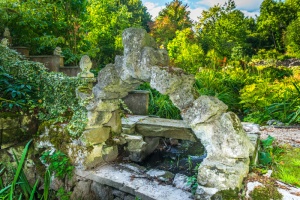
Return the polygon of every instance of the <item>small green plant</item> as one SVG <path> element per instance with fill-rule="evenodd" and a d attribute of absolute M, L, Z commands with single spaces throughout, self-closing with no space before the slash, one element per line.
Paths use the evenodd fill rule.
<path fill-rule="evenodd" d="M 189 171 L 192 171 L 192 165 L 193 167 L 192 158 L 189 154 L 187 161 L 188 163 L 188 167 Z"/>
<path fill-rule="evenodd" d="M 195 175 L 188 177 L 187 182 L 187 184 L 191 186 L 191 190 L 192 194 L 195 194 L 198 186 L 197 178 L 197 174 L 193 174 Z"/>
<path fill-rule="evenodd" d="M 60 151 L 46 151 L 42 154 L 41 159 L 44 164 L 48 164 L 48 169 L 50 172 L 54 172 L 55 177 L 62 179 L 67 178 L 71 178 L 73 174 L 73 172 L 74 166 L 72 166 L 70 160 L 67 155 L 66 155 Z"/>
<path fill-rule="evenodd" d="M 200 165 L 200 163 L 198 163 L 193 170 L 194 171 L 194 175 L 193 175 L 189 177 L 188 176 L 187 183 L 187 184 L 191 186 L 191 190 L 192 194 L 195 194 L 198 186 L 197 175 L 198 177 L 198 169 Z"/>

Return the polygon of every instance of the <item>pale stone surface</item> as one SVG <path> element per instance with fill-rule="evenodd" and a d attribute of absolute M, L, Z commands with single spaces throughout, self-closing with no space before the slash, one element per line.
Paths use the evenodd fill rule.
<path fill-rule="evenodd" d="M 136 133 L 137 133 L 144 136 L 157 137 L 161 137 L 181 139 L 185 140 L 196 141 L 193 133 L 189 127 L 181 120 L 172 120 L 168 119 L 160 118 L 149 117 L 144 119 L 137 122 L 136 123 L 136 129 L 135 127 Z"/>
<path fill-rule="evenodd" d="M 235 159 L 230 160 L 226 159 L 223 165 L 222 160 L 208 160 L 212 158 L 206 158 L 201 164 L 198 170 L 198 181 L 200 185 L 211 188 L 215 188 L 219 190 L 233 189 L 237 188 L 241 188 L 242 183 L 243 179 L 247 176 L 249 169 L 249 160 L 242 160 L 238 161 Z"/>
<path fill-rule="evenodd" d="M 94 78 L 94 74 L 90 72 L 90 70 L 92 67 L 92 63 L 89 57 L 90 56 L 84 55 L 81 59 L 79 65 L 82 71 L 79 74 L 80 77 L 85 78 Z M 54 55 L 56 55 L 55 53 Z M 59 53 L 58 55 L 60 55 Z"/>
<path fill-rule="evenodd" d="M 215 97 L 212 97 L 203 95 L 193 102 L 193 106 L 182 112 L 182 116 L 186 123 L 190 124 L 192 128 L 198 124 L 206 122 L 204 123 L 210 122 L 215 120 L 222 114 L 227 110 L 228 106 Z"/>
<path fill-rule="evenodd" d="M 117 158 L 118 154 L 118 147 L 116 146 L 106 146 L 108 147 L 104 147 L 102 152 L 102 156 L 105 162 L 110 162 L 114 161 Z"/>
<path fill-rule="evenodd" d="M 188 183 L 188 176 L 181 174 L 176 174 L 173 181 L 173 185 L 175 185 L 175 187 L 181 189 L 189 191 L 191 189 L 191 185 L 189 184 Z"/>
<path fill-rule="evenodd" d="M 243 122 L 241 123 L 245 132 L 250 133 L 254 133 L 252 134 L 259 133 L 260 133 L 260 126 L 257 124 L 247 122 Z"/>
<path fill-rule="evenodd" d="M 217 193 L 218 191 L 218 189 L 214 188 L 204 187 L 200 185 L 197 188 L 195 196 L 197 200 L 211 200 L 211 197 Z"/>
<path fill-rule="evenodd" d="M 106 165 L 98 168 L 94 171 L 83 171 L 77 170 L 76 173 L 77 175 L 114 188 L 145 200 L 192 200 L 193 198 L 191 193 L 177 188 L 170 185 L 163 185 L 156 181 L 147 178 L 146 174 L 142 174 L 134 172 L 121 166 L 115 165 Z"/>
<path fill-rule="evenodd" d="M 153 178 L 156 178 L 161 181 L 166 182 L 171 182 L 173 180 L 174 176 L 174 174 L 170 172 L 162 170 L 152 169 L 146 172 L 147 175 Z"/>
<path fill-rule="evenodd" d="M 110 136 L 110 127 L 98 127 L 100 128 L 89 129 L 84 131 L 82 134 L 80 139 L 84 142 L 86 146 L 98 144 L 105 142 Z"/>
<path fill-rule="evenodd" d="M 175 72 L 169 72 L 168 68 L 166 67 L 164 68 L 156 66 L 154 67 L 152 67 L 151 75 L 150 86 L 158 91 L 163 94 L 168 94 L 172 93 L 176 90 L 177 90 L 181 89 L 181 85 L 184 80 L 191 77 L 184 75 L 183 71 Z"/>

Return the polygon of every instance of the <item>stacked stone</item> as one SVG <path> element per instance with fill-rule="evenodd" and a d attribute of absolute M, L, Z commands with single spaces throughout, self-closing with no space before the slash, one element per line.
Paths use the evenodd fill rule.
<path fill-rule="evenodd" d="M 249 168 L 249 155 L 253 152 L 254 148 L 243 129 L 237 116 L 231 112 L 227 112 L 227 106 L 215 97 L 201 96 L 195 100 L 192 90 L 194 82 L 194 77 L 186 74 L 181 70 L 169 66 L 169 59 L 166 51 L 157 48 L 153 39 L 142 29 L 129 28 L 124 31 L 123 35 L 124 55 L 115 57 L 115 64 L 109 64 L 99 72 L 97 84 L 92 89 L 93 98 L 89 100 L 89 104 L 86 107 L 88 111 L 88 123 L 86 129 L 80 139 L 86 149 L 84 155 L 80 161 L 84 168 L 91 168 L 113 160 L 118 156 L 118 150 L 117 145 L 127 143 L 127 149 L 130 153 L 130 159 L 134 161 L 140 161 L 144 158 L 145 152 L 152 151 L 158 145 L 158 139 L 151 140 L 142 136 L 135 135 L 134 130 L 122 134 L 120 115 L 119 112 L 119 100 L 125 96 L 143 82 L 150 82 L 151 87 L 163 94 L 169 95 L 174 105 L 178 107 L 184 120 L 192 129 L 196 137 L 200 139 L 207 152 L 207 157 L 199 167 L 198 180 L 199 185 L 198 194 L 212 194 L 222 190 L 240 188 L 242 183 L 243 178 L 247 175 Z M 80 99 L 87 99 L 89 95 L 79 94 Z"/>

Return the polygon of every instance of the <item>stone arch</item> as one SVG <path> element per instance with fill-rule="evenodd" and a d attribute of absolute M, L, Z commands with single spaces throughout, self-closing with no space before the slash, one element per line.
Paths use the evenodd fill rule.
<path fill-rule="evenodd" d="M 207 152 L 207 156 L 199 168 L 198 181 L 204 191 L 211 187 L 220 190 L 240 188 L 243 178 L 247 175 L 249 168 L 249 156 L 254 150 L 253 146 L 250 142 L 245 133 L 237 116 L 231 112 L 226 112 L 227 106 L 215 97 L 201 96 L 196 100 L 192 92 L 194 77 L 186 74 L 180 69 L 175 68 L 168 66 L 169 62 L 167 51 L 157 48 L 155 42 L 144 29 L 128 28 L 123 33 L 124 56 L 116 56 L 114 64 L 109 64 L 99 72 L 97 79 L 97 83 L 93 88 L 94 100 L 87 106 L 89 119 L 87 129 L 99 128 L 103 128 L 102 125 L 108 123 L 114 111 L 118 109 L 118 100 L 124 97 L 139 85 L 144 82 L 150 82 L 150 86 L 163 94 L 167 94 L 170 98 L 176 107 L 180 109 L 182 118 L 192 129 L 196 137 L 200 139 Z M 112 131 L 118 133 L 122 131 L 117 127 L 112 127 Z"/>

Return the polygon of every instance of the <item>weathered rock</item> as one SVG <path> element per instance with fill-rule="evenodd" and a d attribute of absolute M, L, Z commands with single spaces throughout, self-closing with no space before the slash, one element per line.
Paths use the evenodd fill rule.
<path fill-rule="evenodd" d="M 146 90 L 136 90 L 129 92 L 129 94 L 125 97 L 123 99 L 124 103 L 130 111 L 130 114 L 139 115 L 148 115 L 149 96 L 149 94 L 150 92 Z"/>
<path fill-rule="evenodd" d="M 181 120 L 174 120 L 159 118 L 154 118 L 150 117 L 144 119 L 137 122 L 136 123 L 136 129 L 135 127 L 136 133 L 137 133 L 144 136 L 155 137 L 162 137 L 187 140 L 194 141 L 196 141 L 193 133 L 189 127 Z"/>
<path fill-rule="evenodd" d="M 245 132 L 254 134 L 256 133 L 260 133 L 260 126 L 257 124 L 247 122 L 243 122 L 241 123 Z"/>
<path fill-rule="evenodd" d="M 92 189 L 94 188 L 90 186 L 94 185 L 92 183 L 92 181 L 88 180 L 86 181 L 79 181 L 76 185 L 72 193 L 70 198 L 71 200 L 86 199 L 88 196 L 88 199 L 92 200 L 96 200 L 97 199 L 95 193 Z"/>
<path fill-rule="evenodd" d="M 98 81 L 97 85 L 93 88 L 93 92 L 96 98 L 105 99 L 117 99 L 125 97 L 128 93 L 128 91 L 134 90 L 141 82 L 133 83 L 129 84 L 121 80 L 115 68 L 115 65 L 111 64 L 109 64 L 99 72 L 98 77 Z"/>
<path fill-rule="evenodd" d="M 171 185 L 163 185 L 158 182 L 154 180 L 148 179 L 147 176 L 139 173 L 133 172 L 117 165 L 105 165 L 95 171 L 76 171 L 77 175 L 93 180 L 95 182 L 107 185 L 108 186 L 119 189 L 119 190 L 130 194 L 144 200 L 157 200 L 161 199 L 168 200 L 189 200 L 193 199 L 192 194 L 186 191 L 176 188 Z"/>
<path fill-rule="evenodd" d="M 194 77 L 189 76 L 191 77 L 186 77 L 186 79 L 184 79 L 182 84 L 180 85 L 180 89 L 175 90 L 173 93 L 169 94 L 169 96 L 174 105 L 180 109 L 181 110 L 183 110 L 192 105 L 195 99 L 194 100 L 194 96 L 192 92 L 193 85 L 195 80 L 194 81 Z"/>
<path fill-rule="evenodd" d="M 154 138 L 150 137 L 146 137 L 144 142 L 143 136 L 135 135 L 124 135 L 124 137 L 128 144 L 126 148 L 126 150 L 130 153 L 129 158 L 131 160 L 137 162 L 141 162 L 144 158 L 150 154 L 155 150 L 159 143 L 159 138 L 155 137 Z"/>
<path fill-rule="evenodd" d="M 175 185 L 175 187 L 181 189 L 189 191 L 191 188 L 191 184 L 188 183 L 188 176 L 181 174 L 176 174 L 173 181 L 173 185 Z"/>
<path fill-rule="evenodd" d="M 210 122 L 215 120 L 222 114 L 227 110 L 228 106 L 215 97 L 212 97 L 203 95 L 193 102 L 193 106 L 182 112 L 182 116 L 186 123 L 191 125 L 192 129 L 195 125 L 206 122 L 204 123 Z"/>
<path fill-rule="evenodd" d="M 171 69 L 173 70 L 177 70 L 173 72 L 172 73 L 168 67 L 162 67 L 154 66 L 156 67 L 152 67 L 151 75 L 150 86 L 158 91 L 163 94 L 170 94 L 176 91 L 181 89 L 181 86 L 184 81 L 185 80 L 191 78 L 191 76 L 185 75 L 183 71 L 179 69 Z"/>
<path fill-rule="evenodd" d="M 112 99 L 110 100 L 101 100 L 97 102 L 96 112 L 97 111 L 99 111 L 112 112 L 119 109 L 119 99 Z"/>
<path fill-rule="evenodd" d="M 249 159 L 241 160 L 232 159 L 230 164 L 227 158 L 224 165 L 221 160 L 211 160 L 211 158 L 206 158 L 201 164 L 198 170 L 198 180 L 199 184 L 205 187 L 211 188 L 215 188 L 219 190 L 225 190 L 230 189 L 241 188 L 242 182 L 247 175 L 249 171 Z"/>
<path fill-rule="evenodd" d="M 98 128 L 102 127 L 103 124 L 108 123 L 112 116 L 112 113 L 110 112 L 102 112 L 104 111 L 96 112 L 98 111 L 94 112 L 90 111 L 88 113 L 88 122 L 86 128 L 87 129 Z"/>
<path fill-rule="evenodd" d="M 102 164 L 105 162 L 103 158 L 103 144 L 99 144 L 97 145 L 93 145 L 93 149 L 88 152 L 87 153 L 86 157 L 83 164 L 84 164 L 85 167 L 89 169 L 93 168 Z"/>
<path fill-rule="evenodd" d="M 122 127 L 120 114 L 119 110 L 116 110 L 112 112 L 112 116 L 110 120 L 102 126 L 109 127 L 110 127 L 111 130 L 113 134 L 120 134 L 122 131 Z"/>
<path fill-rule="evenodd" d="M 254 151 L 254 147 L 249 140 L 241 125 L 237 116 L 233 113 L 229 112 L 221 115 L 219 119 L 214 121 L 215 122 L 200 124 L 196 125 L 193 129 L 196 135 L 201 141 L 207 152 L 207 158 L 202 162 L 198 172 L 198 182 L 205 187 L 216 188 L 220 190 L 240 188 L 244 177 L 246 176 L 249 170 L 249 154 Z"/>
<path fill-rule="evenodd" d="M 111 128 L 109 127 L 98 127 L 100 128 L 89 129 L 83 132 L 80 139 L 85 143 L 85 146 L 88 146 L 102 143 L 106 141 L 110 136 L 110 132 Z"/>
<path fill-rule="evenodd" d="M 197 200 L 211 200 L 211 197 L 217 193 L 218 191 L 218 189 L 214 188 L 202 187 L 204 186 L 199 185 L 197 188 L 196 192 L 195 197 Z"/>
<path fill-rule="evenodd" d="M 170 172 L 162 170 L 152 169 L 150 170 L 149 170 L 146 174 L 151 177 L 154 178 L 156 178 L 161 181 L 165 182 L 169 182 L 173 180 L 174 176 L 174 174 Z"/>
<path fill-rule="evenodd" d="M 112 188 L 101 184 L 96 182 L 93 182 L 91 185 L 91 189 L 95 194 L 97 198 L 98 199 L 103 200 L 101 199 L 106 200 L 113 200 L 113 191 L 112 193 L 113 189 Z"/>
<path fill-rule="evenodd" d="M 102 153 L 103 155 L 102 156 L 105 162 L 111 162 L 115 160 L 117 158 L 118 154 L 118 147 L 116 146 L 106 146 L 108 147 L 104 147 Z"/>

